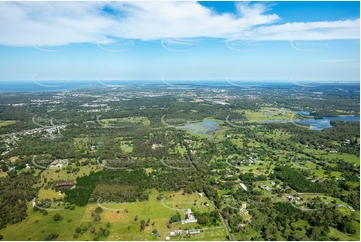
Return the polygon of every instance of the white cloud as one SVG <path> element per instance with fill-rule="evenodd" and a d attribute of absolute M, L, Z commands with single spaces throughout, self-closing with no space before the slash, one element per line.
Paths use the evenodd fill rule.
<path fill-rule="evenodd" d="M 236 3 L 237 13 L 218 14 L 196 2 L 134 2 L 130 3 L 120 2 L 21 2 L 0 2 L 0 44 L 14 46 L 26 46 L 30 45 L 45 46 L 59 46 L 74 43 L 109 43 L 114 38 L 149 40 L 161 40 L 167 38 L 203 38 L 201 37 L 232 39 L 232 38 L 262 40 L 318 40 L 341 39 L 359 39 L 359 19 L 355 20 L 315 22 L 305 22 L 277 24 L 280 17 L 275 14 L 265 14 L 270 7 L 268 3 Z M 104 6 L 113 9 L 112 13 L 103 11 Z"/>

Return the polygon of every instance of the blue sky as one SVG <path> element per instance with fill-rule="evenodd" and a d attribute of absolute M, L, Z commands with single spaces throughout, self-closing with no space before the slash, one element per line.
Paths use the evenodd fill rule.
<path fill-rule="evenodd" d="M 18 2 L 0 2 L 0 80 L 31 80 L 34 76 L 39 80 L 95 80 L 99 77 L 103 80 L 166 80 L 170 83 L 177 80 L 212 80 L 255 81 L 262 80 L 269 81 L 294 79 L 300 81 L 337 81 L 360 80 L 360 49 L 359 2 L 353 2 L 152 2 Z"/>

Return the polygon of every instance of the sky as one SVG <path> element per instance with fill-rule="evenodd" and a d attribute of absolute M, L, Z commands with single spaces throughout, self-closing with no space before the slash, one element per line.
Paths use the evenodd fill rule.
<path fill-rule="evenodd" d="M 164 80 L 170 83 L 180 80 L 196 80 L 265 81 L 287 80 L 300 81 L 360 81 L 360 3 L 356 1 L 350 2 L 190 2 L 173 1 L 161 2 L 101 2 L 0 2 L 0 81 L 11 80 L 90 80 Z"/>

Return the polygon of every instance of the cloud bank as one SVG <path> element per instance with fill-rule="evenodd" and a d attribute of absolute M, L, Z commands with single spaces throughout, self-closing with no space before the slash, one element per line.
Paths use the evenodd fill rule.
<path fill-rule="evenodd" d="M 252 40 L 323 40 L 346 39 L 359 39 L 360 33 L 360 24 L 359 19 L 336 21 L 306 22 L 298 22 L 278 24 L 281 19 L 277 14 L 266 14 L 270 7 L 269 3 L 250 3 L 240 2 L 236 3 L 237 13 L 229 13 L 219 14 L 210 9 L 196 2 L 61 2 L 0 2 L 0 45 L 15 46 L 61 46 L 76 43 L 99 43 L 104 44 L 111 43 L 119 39 L 130 39 L 148 41 L 160 40 L 172 38 L 178 39 L 209 38 Z"/>

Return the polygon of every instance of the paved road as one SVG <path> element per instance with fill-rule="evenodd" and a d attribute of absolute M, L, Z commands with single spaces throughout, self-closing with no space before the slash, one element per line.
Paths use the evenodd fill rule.
<path fill-rule="evenodd" d="M 227 223 L 219 211 L 219 214 L 225 227 L 226 227 L 230 240 L 234 241 L 233 235 L 232 235 Z"/>

